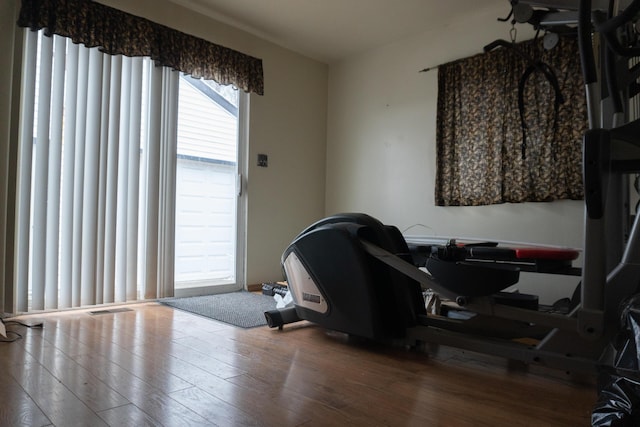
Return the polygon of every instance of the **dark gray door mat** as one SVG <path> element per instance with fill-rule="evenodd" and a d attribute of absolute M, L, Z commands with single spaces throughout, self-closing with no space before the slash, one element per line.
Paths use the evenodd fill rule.
<path fill-rule="evenodd" d="M 236 326 L 244 328 L 251 328 L 268 324 L 267 323 L 263 313 L 276 308 L 276 302 L 273 297 L 260 294 L 256 294 L 244 291 L 223 294 L 178 298 L 168 298 L 160 299 L 159 302 L 166 305 Z"/>

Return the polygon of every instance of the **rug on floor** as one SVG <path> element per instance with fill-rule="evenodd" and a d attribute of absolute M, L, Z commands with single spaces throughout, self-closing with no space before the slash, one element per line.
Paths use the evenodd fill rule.
<path fill-rule="evenodd" d="M 263 313 L 276 308 L 276 302 L 273 297 L 244 291 L 239 291 L 223 294 L 176 298 L 168 298 L 160 299 L 159 302 L 166 305 L 236 326 L 244 328 L 251 328 L 268 324 Z"/>

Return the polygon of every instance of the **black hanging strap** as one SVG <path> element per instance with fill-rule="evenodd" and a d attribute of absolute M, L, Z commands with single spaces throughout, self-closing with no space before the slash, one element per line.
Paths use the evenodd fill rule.
<path fill-rule="evenodd" d="M 526 158 L 526 149 L 527 145 L 526 138 L 528 128 L 525 117 L 525 113 L 524 90 L 526 83 L 531 75 L 536 71 L 541 71 L 545 76 L 551 85 L 555 93 L 554 112 L 554 120 L 553 127 L 554 135 L 556 135 L 559 118 L 559 107 L 564 101 L 556 75 L 551 67 L 545 63 L 538 61 L 528 66 L 520 79 L 518 86 L 518 106 L 520 115 L 522 132 L 522 143 L 521 147 L 522 151 L 522 159 Z"/>

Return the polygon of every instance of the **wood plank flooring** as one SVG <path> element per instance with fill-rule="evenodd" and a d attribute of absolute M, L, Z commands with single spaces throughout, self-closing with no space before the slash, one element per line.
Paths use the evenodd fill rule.
<path fill-rule="evenodd" d="M 351 340 L 308 323 L 287 326 L 283 332 L 262 327 L 245 330 L 153 303 L 127 305 L 128 311 L 97 315 L 76 311 L 21 317 L 27 323 L 43 322 L 43 329 L 28 329 L 18 326 L 7 327 L 23 334 L 24 338 L 12 343 L 0 343 L 0 366 L 4 369 L 0 386 L 0 426 L 275 426 L 589 426 L 591 409 L 597 397 L 595 386 L 575 383 L 559 374 L 547 375 L 510 369 L 501 360 L 447 349 L 427 354 Z"/>

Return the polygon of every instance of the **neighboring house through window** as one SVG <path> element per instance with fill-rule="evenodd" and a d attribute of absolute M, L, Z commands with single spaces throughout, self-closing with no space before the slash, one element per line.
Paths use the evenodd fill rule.
<path fill-rule="evenodd" d="M 239 92 L 231 86 L 222 86 L 212 81 L 200 80 L 182 74 L 180 83 L 178 125 L 176 211 L 176 258 L 175 275 L 176 289 L 234 283 L 236 279 L 236 189 L 238 141 Z"/>

